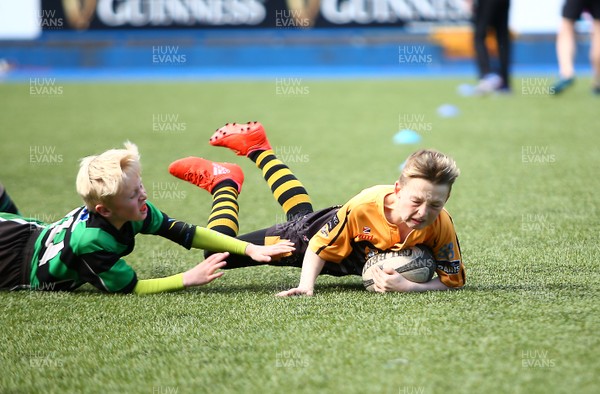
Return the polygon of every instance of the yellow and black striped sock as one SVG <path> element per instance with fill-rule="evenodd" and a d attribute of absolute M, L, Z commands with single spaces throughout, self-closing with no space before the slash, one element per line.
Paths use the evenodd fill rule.
<path fill-rule="evenodd" d="M 224 234 L 234 237 L 238 234 L 239 228 L 238 216 L 239 208 L 237 200 L 238 195 L 237 186 L 232 182 L 224 181 L 213 190 L 213 201 L 210 215 L 208 219 L 207 228 L 211 229 Z"/>
<path fill-rule="evenodd" d="M 304 214 L 313 211 L 311 200 L 306 190 L 300 181 L 293 174 L 287 165 L 277 158 L 273 150 L 269 150 L 252 152 L 249 158 L 254 161 L 258 168 L 262 170 L 263 176 L 270 188 L 274 197 L 282 207 L 288 219 L 288 220 L 299 214 Z"/>

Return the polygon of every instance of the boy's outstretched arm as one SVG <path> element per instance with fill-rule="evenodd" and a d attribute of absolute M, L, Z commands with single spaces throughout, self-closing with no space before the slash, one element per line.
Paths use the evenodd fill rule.
<path fill-rule="evenodd" d="M 293 243 L 288 240 L 282 240 L 278 243 L 273 245 L 257 245 L 240 240 L 203 227 L 196 226 L 195 233 L 192 242 L 192 247 L 207 250 L 221 252 L 225 251 L 241 255 L 246 255 L 259 262 L 267 262 L 272 261 L 270 257 L 291 252 L 295 250 Z"/>
<path fill-rule="evenodd" d="M 222 276 L 224 273 L 223 271 L 215 272 L 226 265 L 225 259 L 229 256 L 229 253 L 218 253 L 210 256 L 205 260 L 188 271 L 175 275 L 163 278 L 153 279 L 139 280 L 133 290 L 133 293 L 138 295 L 153 294 L 181 290 L 187 287 L 198 286 L 206 284 Z"/>
<path fill-rule="evenodd" d="M 410 281 L 405 278 L 400 274 L 391 268 L 386 268 L 383 270 L 379 269 L 373 270 L 374 287 L 376 292 L 417 292 L 443 290 L 455 290 L 456 288 L 449 287 L 442 283 L 439 277 L 437 277 L 426 283 L 418 283 Z"/>
<path fill-rule="evenodd" d="M 149 203 L 147 203 L 156 216 L 162 218 L 159 224 L 154 228 L 150 227 L 141 232 L 144 233 L 159 235 L 183 246 L 188 249 L 193 248 L 202 249 L 214 252 L 228 252 L 240 255 L 246 255 L 259 262 L 267 262 L 271 261 L 271 257 L 285 254 L 295 250 L 293 244 L 288 240 L 281 240 L 278 244 L 265 246 L 252 244 L 208 228 L 198 226 L 171 218 L 166 215 Z"/>
<path fill-rule="evenodd" d="M 298 295 L 303 295 L 312 296 L 314 293 L 314 284 L 323 267 L 326 262 L 311 250 L 307 248 L 303 261 L 300 282 L 298 287 L 278 293 L 277 296 L 284 297 Z"/>

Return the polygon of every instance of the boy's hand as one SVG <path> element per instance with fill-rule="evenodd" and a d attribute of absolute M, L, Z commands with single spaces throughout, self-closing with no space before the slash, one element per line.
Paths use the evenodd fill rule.
<path fill-rule="evenodd" d="M 280 292 L 275 295 L 278 297 L 299 296 L 301 295 L 306 296 L 313 296 L 315 290 L 299 287 L 292 289 Z"/>
<path fill-rule="evenodd" d="M 282 240 L 276 244 L 263 246 L 252 244 L 248 244 L 245 253 L 254 260 L 258 262 L 267 262 L 271 261 L 273 257 L 286 254 L 294 251 L 295 249 L 294 245 L 291 241 L 287 240 Z"/>
<path fill-rule="evenodd" d="M 374 269 L 373 272 L 374 288 L 376 292 L 406 292 L 411 291 L 411 282 L 405 278 L 400 274 L 393 269 L 388 267 L 384 269 Z"/>
<path fill-rule="evenodd" d="M 322 270 L 325 263 L 325 261 L 309 249 L 308 249 L 305 254 L 302 265 L 302 270 L 299 285 L 295 288 L 285 291 L 280 292 L 275 296 L 282 297 L 295 296 L 299 295 L 308 296 L 313 296 L 315 282 L 317 277 Z"/>
<path fill-rule="evenodd" d="M 222 276 L 225 272 L 215 272 L 219 269 L 226 265 L 225 259 L 229 256 L 229 252 L 219 253 L 213 254 L 196 266 L 183 274 L 183 283 L 185 287 L 204 285 Z"/>

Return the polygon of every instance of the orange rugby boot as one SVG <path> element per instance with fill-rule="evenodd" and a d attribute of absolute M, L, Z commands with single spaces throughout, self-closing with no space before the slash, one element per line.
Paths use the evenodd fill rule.
<path fill-rule="evenodd" d="M 263 127 L 261 123 L 255 121 L 244 124 L 230 123 L 216 130 L 209 141 L 212 146 L 221 146 L 226 147 L 234 151 L 238 156 L 247 156 L 252 152 L 258 150 L 270 150 L 271 146 L 267 138 Z"/>
<path fill-rule="evenodd" d="M 187 157 L 176 161 L 170 164 L 169 171 L 173 176 L 189 182 L 197 186 L 206 190 L 212 194 L 213 189 L 221 182 L 227 180 L 233 181 L 237 186 L 238 193 L 240 193 L 244 179 L 243 173 L 241 169 L 238 165 L 231 163 L 220 163 L 196 157 Z"/>

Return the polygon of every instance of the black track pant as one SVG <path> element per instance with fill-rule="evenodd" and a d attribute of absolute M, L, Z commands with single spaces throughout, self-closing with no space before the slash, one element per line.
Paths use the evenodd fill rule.
<path fill-rule="evenodd" d="M 475 32 L 474 37 L 478 71 L 480 79 L 491 72 L 490 57 L 489 52 L 485 44 L 488 28 L 492 27 L 495 31 L 498 49 L 500 67 L 499 74 L 503 81 L 503 88 L 508 88 L 510 84 L 509 78 L 510 72 L 510 50 L 511 44 L 508 25 L 509 15 L 510 0 L 478 0 L 475 10 L 474 17 Z"/>

